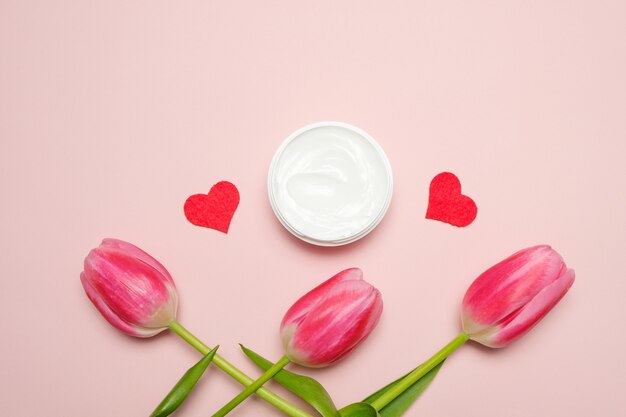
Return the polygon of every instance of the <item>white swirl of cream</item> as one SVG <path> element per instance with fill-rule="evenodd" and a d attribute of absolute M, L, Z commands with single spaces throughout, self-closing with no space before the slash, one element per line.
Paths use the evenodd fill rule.
<path fill-rule="evenodd" d="M 334 245 L 348 243 L 368 233 L 381 219 L 389 204 L 392 186 L 391 170 L 387 158 L 378 144 L 363 131 L 342 123 L 328 122 L 305 127 L 288 138 L 278 151 L 273 160 L 268 181 L 271 202 L 278 218 L 293 234 L 313 243 L 324 245 Z"/>

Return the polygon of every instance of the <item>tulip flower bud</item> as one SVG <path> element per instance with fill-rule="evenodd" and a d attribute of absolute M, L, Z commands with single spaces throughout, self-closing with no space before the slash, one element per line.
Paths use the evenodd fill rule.
<path fill-rule="evenodd" d="M 293 362 L 310 367 L 322 367 L 334 363 L 352 350 L 369 335 L 379 321 L 383 305 L 380 292 L 364 280 L 362 271 L 357 268 L 350 268 L 339 273 L 301 297 L 287 312 L 282 321 L 280 329 L 286 355 Z"/>
<path fill-rule="evenodd" d="M 177 292 L 172 278 L 166 269 L 156 260 L 136 246 L 117 239 L 104 239 L 99 247 L 90 251 L 84 262 L 84 272 L 80 273 L 81 282 L 88 297 L 109 323 L 126 334 L 138 337 L 150 337 L 166 329 L 175 319 L 177 307 Z"/>
<path fill-rule="evenodd" d="M 504 347 L 526 333 L 557 304 L 574 282 L 575 275 L 573 270 L 567 268 L 561 256 L 549 246 L 541 245 L 519 251 L 481 274 L 472 284 L 466 293 L 462 303 L 462 330 L 474 340 L 489 347 Z"/>

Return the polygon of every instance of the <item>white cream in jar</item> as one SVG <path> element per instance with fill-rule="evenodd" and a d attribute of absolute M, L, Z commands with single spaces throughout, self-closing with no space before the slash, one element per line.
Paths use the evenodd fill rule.
<path fill-rule="evenodd" d="M 352 242 L 366 235 L 381 221 L 390 203 L 393 186 L 391 167 L 383 150 L 374 139 L 365 132 L 353 126 L 338 122 L 322 122 L 306 126 L 290 135 L 278 149 L 271 163 L 268 178 L 268 190 L 271 205 L 278 219 L 291 233 L 307 242 L 323 246 L 336 246 Z"/>

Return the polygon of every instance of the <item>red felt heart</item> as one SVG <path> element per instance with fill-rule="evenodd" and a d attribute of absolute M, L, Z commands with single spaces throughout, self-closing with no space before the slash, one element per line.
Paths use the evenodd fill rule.
<path fill-rule="evenodd" d="M 453 174 L 446 171 L 435 176 L 431 182 L 428 207 L 425 218 L 441 221 L 455 226 L 462 227 L 469 225 L 476 218 L 477 212 L 477 207 L 474 201 L 468 196 L 461 194 L 461 184 L 458 178 Z"/>
<path fill-rule="evenodd" d="M 221 181 L 212 186 L 208 194 L 196 194 L 187 198 L 184 205 L 184 212 L 186 217 L 192 224 L 217 230 L 227 234 L 230 223 L 240 200 L 240 195 L 235 185 L 227 181 Z"/>

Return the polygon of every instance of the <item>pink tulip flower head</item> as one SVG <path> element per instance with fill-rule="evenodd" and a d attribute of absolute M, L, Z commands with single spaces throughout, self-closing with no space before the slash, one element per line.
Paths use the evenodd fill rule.
<path fill-rule="evenodd" d="M 381 315 L 383 306 L 381 294 L 376 288 L 364 281 L 362 271 L 357 268 L 350 268 L 339 273 L 301 297 L 287 312 L 282 321 L 280 329 L 286 355 L 293 362 L 310 367 L 322 367 L 332 364 L 350 352 L 370 334 L 378 322 Z"/>
<path fill-rule="evenodd" d="M 156 260 L 145 252 L 130 243 L 115 239 L 104 239 L 100 246 L 90 251 L 84 262 L 84 270 L 80 276 L 83 287 L 88 297 L 109 323 L 126 334 L 138 337 L 150 337 L 166 329 L 175 319 L 177 307 L 177 292 L 172 278 L 166 269 Z"/>
<path fill-rule="evenodd" d="M 472 284 L 466 293 L 462 303 L 462 324 L 464 332 L 477 342 L 490 347 L 503 347 L 516 340 L 527 332 L 558 303 L 574 282 L 575 274 L 572 269 L 568 269 L 560 255 L 548 245 L 541 245 L 519 251 L 481 274 Z"/>

